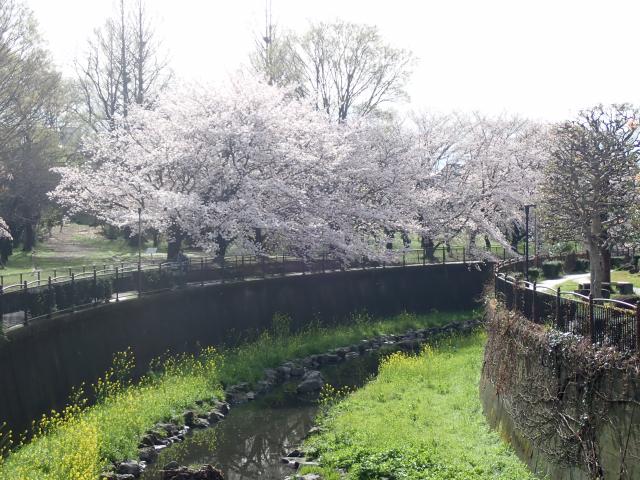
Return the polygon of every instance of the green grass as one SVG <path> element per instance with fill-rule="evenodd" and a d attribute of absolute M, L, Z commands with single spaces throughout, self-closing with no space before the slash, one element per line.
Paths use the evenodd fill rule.
<path fill-rule="evenodd" d="M 573 280 L 568 280 L 564 282 L 563 282 L 553 289 L 557 289 L 558 287 L 563 291 L 572 291 L 576 290 L 580 287 L 579 286 L 577 282 Z"/>
<path fill-rule="evenodd" d="M 627 282 L 631 283 L 636 287 L 640 287 L 640 274 L 633 274 L 627 271 L 619 270 L 611 270 L 611 280 L 614 282 Z M 577 290 L 579 287 L 578 283 L 573 280 L 567 280 L 559 285 L 562 291 L 570 291 Z"/>
<path fill-rule="evenodd" d="M 332 404 L 319 420 L 323 431 L 306 442 L 305 449 L 319 455 L 322 473 L 325 479 L 339 479 L 338 468 L 346 469 L 350 479 L 465 479 L 531 479 L 535 478 L 513 452 L 485 422 L 479 398 L 478 385 L 482 363 L 485 334 L 477 333 L 470 336 L 451 338 L 432 348 L 428 347 L 418 356 L 394 354 L 382 362 L 378 376 L 363 388 L 351 394 L 345 400 Z M 309 473 L 314 468 L 305 468 Z"/>
<path fill-rule="evenodd" d="M 627 271 L 621 270 L 611 270 L 611 280 L 615 282 L 627 282 L 631 283 L 636 287 L 640 287 L 640 274 L 633 274 Z"/>
<path fill-rule="evenodd" d="M 274 319 L 274 328 L 254 341 L 220 354 L 207 349 L 197 358 L 189 356 L 168 360 L 161 373 L 148 374 L 139 385 L 124 384 L 116 379 L 131 369 L 131 357 L 120 355 L 116 366 L 97 387 L 101 401 L 85 409 L 82 401 L 76 403 L 63 414 L 54 413 L 41 421 L 34 440 L 15 449 L 0 464 L 0 478 L 5 480 L 86 480 L 97 478 L 101 468 L 110 461 L 132 458 L 136 455 L 138 442 L 142 434 L 157 422 L 180 414 L 197 400 L 221 393 L 220 385 L 255 380 L 261 377 L 264 368 L 274 367 L 286 360 L 346 345 L 382 333 L 401 332 L 411 328 L 434 326 L 477 317 L 477 313 L 470 311 L 450 313 L 436 313 L 418 316 L 404 314 L 377 321 L 364 315 L 354 317 L 350 323 L 332 328 L 312 325 L 302 332 L 294 334 L 288 333 L 288 320 L 280 315 Z M 0 439 L 0 447 L 8 441 L 6 436 Z"/>

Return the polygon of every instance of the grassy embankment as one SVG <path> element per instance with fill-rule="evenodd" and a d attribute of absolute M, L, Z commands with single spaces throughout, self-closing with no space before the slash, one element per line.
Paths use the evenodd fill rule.
<path fill-rule="evenodd" d="M 383 360 L 378 376 L 363 388 L 347 396 L 344 400 L 331 404 L 320 419 L 322 433 L 308 440 L 304 449 L 320 455 L 321 469 L 305 468 L 306 472 L 319 471 L 326 480 L 342 479 L 336 469 L 341 468 L 348 470 L 348 478 L 359 479 L 387 478 L 392 479 L 465 479 L 534 479 L 532 475 L 511 450 L 485 422 L 478 394 L 478 385 L 482 363 L 485 334 L 477 333 L 467 337 L 454 337 L 425 348 L 419 357 L 396 353 Z"/>
<path fill-rule="evenodd" d="M 111 461 L 135 457 L 139 438 L 154 423 L 180 414 L 197 400 L 221 393 L 220 385 L 259 379 L 264 368 L 276 366 L 286 360 L 322 352 L 334 347 L 347 345 L 383 333 L 398 332 L 470 319 L 477 315 L 470 311 L 454 313 L 436 313 L 420 316 L 405 314 L 383 320 L 372 320 L 365 316 L 356 317 L 350 324 L 329 328 L 313 325 L 298 334 L 289 334 L 286 319 L 280 318 L 275 322 L 273 331 L 265 333 L 257 340 L 234 350 L 218 353 L 206 349 L 198 358 L 190 357 L 168 360 L 160 373 L 149 374 L 140 384 L 133 385 L 118 379 L 130 369 L 131 357 L 122 354 L 114 369 L 94 388 L 99 394 L 100 400 L 93 406 L 84 409 L 82 401 L 77 402 L 63 414 L 53 414 L 41 422 L 35 439 L 14 449 L 0 464 L 0 477 L 4 480 L 95 480 L 104 465 Z"/>

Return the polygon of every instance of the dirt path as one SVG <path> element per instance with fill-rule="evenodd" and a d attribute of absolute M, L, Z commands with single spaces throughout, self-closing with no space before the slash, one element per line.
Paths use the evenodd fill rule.
<path fill-rule="evenodd" d="M 86 257 L 101 252 L 101 247 L 98 242 L 92 245 L 92 240 L 99 240 L 101 237 L 99 228 L 76 224 L 71 223 L 60 227 L 54 228 L 51 236 L 43 242 L 43 246 L 48 250 L 55 251 L 60 258 L 73 258 Z"/>

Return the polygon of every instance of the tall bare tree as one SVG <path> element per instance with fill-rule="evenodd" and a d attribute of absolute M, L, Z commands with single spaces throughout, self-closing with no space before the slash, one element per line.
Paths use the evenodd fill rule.
<path fill-rule="evenodd" d="M 252 57 L 252 64 L 256 70 L 265 76 L 270 84 L 281 86 L 295 86 L 298 93 L 310 98 L 318 108 L 343 123 L 353 111 L 360 115 L 367 115 L 378 110 L 382 104 L 407 98 L 405 87 L 415 60 L 409 51 L 394 48 L 385 43 L 376 27 L 339 21 L 334 23 L 320 23 L 311 25 L 308 31 L 301 36 L 280 32 L 271 20 L 268 2 L 264 37 L 257 42 L 257 48 Z"/>
<path fill-rule="evenodd" d="M 628 104 L 606 106 L 600 105 L 580 113 L 577 119 L 563 123 L 554 129 L 551 159 L 547 166 L 543 190 L 545 221 L 544 229 L 553 240 L 561 240 L 581 238 L 588 250 L 591 267 L 591 293 L 599 297 L 602 292 L 602 284 L 608 273 L 607 253 L 614 242 L 623 241 L 627 234 L 626 228 L 639 198 L 638 191 L 638 162 L 640 158 L 640 130 L 638 126 L 639 112 Z"/>
<path fill-rule="evenodd" d="M 75 61 L 79 86 L 84 98 L 83 114 L 86 122 L 96 131 L 113 128 L 116 115 L 127 115 L 129 105 L 134 102 L 141 105 L 151 105 L 170 80 L 172 75 L 168 65 L 167 57 L 161 50 L 161 43 L 156 37 L 152 18 L 147 9 L 144 0 L 120 0 L 117 10 L 105 23 L 103 27 L 96 29 L 93 36 L 88 40 L 85 57 Z"/>

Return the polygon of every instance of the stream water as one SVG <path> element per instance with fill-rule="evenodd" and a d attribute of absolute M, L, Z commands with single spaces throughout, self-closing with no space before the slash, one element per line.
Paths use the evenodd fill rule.
<path fill-rule="evenodd" d="M 159 470 L 170 461 L 175 461 L 182 465 L 197 465 L 210 464 L 221 470 L 226 480 L 281 479 L 295 472 L 280 460 L 287 452 L 299 446 L 312 426 L 319 407 L 317 399 L 302 399 L 295 392 L 298 381 L 293 380 L 254 401 L 233 408 L 224 420 L 211 428 L 196 431 L 188 436 L 184 442 L 175 444 L 161 452 L 159 458 L 143 473 L 142 480 L 159 480 L 161 476 Z M 371 354 L 320 369 L 326 382 L 336 388 L 359 388 L 372 376 L 377 373 L 379 358 L 378 354 Z"/>

